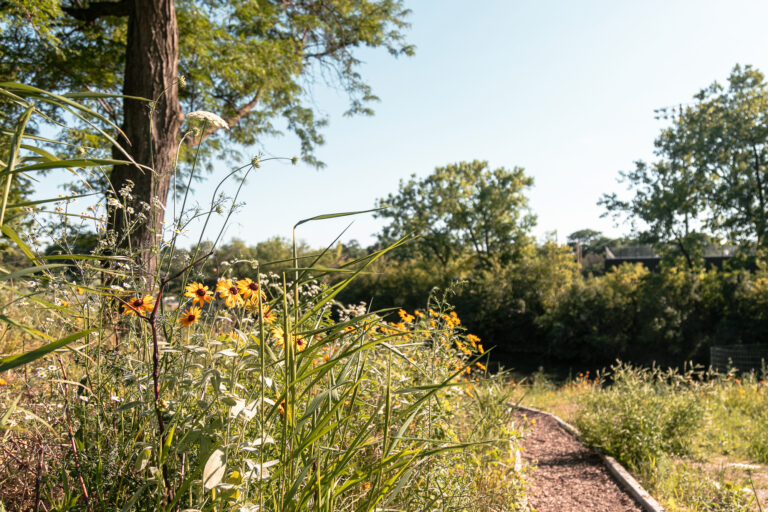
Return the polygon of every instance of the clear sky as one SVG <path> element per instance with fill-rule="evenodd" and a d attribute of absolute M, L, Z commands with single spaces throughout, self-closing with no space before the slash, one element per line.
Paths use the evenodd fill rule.
<path fill-rule="evenodd" d="M 536 181 L 529 195 L 531 207 L 539 221 L 535 233 L 540 239 L 555 230 L 561 243 L 572 231 L 591 227 L 613 235 L 629 232 L 626 226 L 615 227 L 596 204 L 601 194 L 625 189 L 616 182 L 619 170 L 631 168 L 635 160 L 653 158 L 653 141 L 665 122 L 654 120 L 654 108 L 690 102 L 692 95 L 715 80 L 723 82 L 735 64 L 751 64 L 768 73 L 768 2 L 728 0 L 602 1 L 495 0 L 412 0 L 409 39 L 417 47 L 415 57 L 395 59 L 382 50 L 361 52 L 363 74 L 381 100 L 373 117 L 342 117 L 346 104 L 343 93 L 319 86 L 312 91 L 317 107 L 328 116 L 330 124 L 324 131 L 326 143 L 317 153 L 328 166 L 319 171 L 301 164 L 266 163 L 248 182 L 242 207 L 226 233 L 252 244 L 274 235 L 290 236 L 292 225 L 299 219 L 325 213 L 373 208 L 375 200 L 397 190 L 399 181 L 413 174 L 426 177 L 435 167 L 462 160 L 488 160 L 492 166 L 522 166 Z M 298 235 L 315 247 L 330 242 L 348 222 L 326 221 L 301 227 Z M 355 238 L 367 245 L 382 225 L 367 214 L 357 218 L 343 239 Z M 262 149 L 276 155 L 292 156 L 297 152 L 295 139 L 268 140 Z M 197 188 L 195 199 L 208 202 L 214 182 L 229 169 L 222 165 Z M 260 148 L 246 149 L 255 154 Z"/>

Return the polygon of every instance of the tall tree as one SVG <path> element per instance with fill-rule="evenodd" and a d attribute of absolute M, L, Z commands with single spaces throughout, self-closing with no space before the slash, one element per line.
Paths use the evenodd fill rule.
<path fill-rule="evenodd" d="M 422 180 L 413 175 L 409 181 L 400 183 L 399 191 L 379 201 L 379 206 L 388 206 L 378 216 L 391 220 L 379 237 L 384 243 L 414 232 L 420 238 L 411 248 L 427 257 L 436 259 L 444 265 L 461 254 L 473 254 L 483 266 L 494 261 L 502 263 L 509 261 L 520 247 L 527 243 L 529 231 L 535 223 L 535 217 L 530 213 L 525 190 L 533 185 L 533 179 L 525 175 L 523 168 L 516 167 L 511 171 L 504 168 L 490 169 L 486 161 L 459 162 L 439 168 Z"/>
<path fill-rule="evenodd" d="M 768 85 L 763 74 L 750 66 L 736 66 L 730 74 L 727 89 L 716 82 L 696 95 L 694 103 L 673 110 L 671 125 L 663 130 L 655 142 L 657 161 L 651 163 L 637 162 L 634 170 L 621 175 L 634 191 L 635 196 L 626 201 L 613 194 L 604 196 L 601 201 L 609 212 L 628 215 L 643 222 L 648 228 L 641 230 L 647 240 L 659 243 L 675 243 L 689 262 L 709 237 L 723 237 L 732 242 L 765 249 L 768 244 Z"/>
<path fill-rule="evenodd" d="M 0 76 L 51 90 L 89 89 L 150 99 L 150 103 L 124 97 L 121 104 L 104 100 L 99 103 L 121 127 L 127 139 L 121 139 L 137 163 L 154 167 L 154 173 L 144 172 L 137 166 L 116 166 L 110 176 L 111 185 L 116 191 L 133 182 L 132 206 L 164 204 L 168 193 L 172 165 L 184 111 L 205 110 L 222 115 L 229 131 L 210 124 L 202 135 L 187 139 L 192 146 L 208 138 L 207 149 L 230 151 L 233 143 L 253 144 L 265 135 L 277 134 L 282 126 L 299 136 L 303 160 L 320 166 L 312 151 L 324 141 L 319 130 L 325 122 L 312 108 L 308 92 L 312 79 L 323 78 L 347 91 L 350 99 L 348 114 L 371 114 L 369 103 L 377 98 L 362 80 L 354 50 L 361 47 L 385 47 L 392 55 L 411 54 L 414 49 L 402 39 L 408 12 L 399 0 L 257 0 L 235 1 L 205 0 L 140 0 L 95 1 L 79 0 L 11 0 L 0 3 Z M 149 247 L 162 228 L 163 209 L 155 207 L 149 221 L 126 238 L 132 246 Z M 186 77 L 190 87 L 176 88 L 178 74 Z M 114 228 L 125 229 L 116 215 Z"/>

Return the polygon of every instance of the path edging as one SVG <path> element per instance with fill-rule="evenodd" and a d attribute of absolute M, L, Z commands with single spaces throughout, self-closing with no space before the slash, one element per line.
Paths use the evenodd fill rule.
<path fill-rule="evenodd" d="M 629 493 L 642 507 L 647 512 L 664 512 L 664 508 L 652 497 L 622 465 L 612 457 L 598 453 L 604 464 L 611 474 Z M 551 413 L 533 408 L 514 405 L 517 409 L 547 416 L 551 418 L 566 431 L 579 439 L 580 435 L 577 429 L 557 416 Z"/>

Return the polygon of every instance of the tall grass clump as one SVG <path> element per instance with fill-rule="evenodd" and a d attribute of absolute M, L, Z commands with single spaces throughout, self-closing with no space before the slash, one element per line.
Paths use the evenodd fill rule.
<path fill-rule="evenodd" d="M 221 214 L 227 221 L 236 209 L 237 198 L 220 195 L 220 182 L 208 207 L 188 208 L 186 199 L 167 210 L 174 213 L 152 254 L 157 258 L 156 274 L 147 275 L 141 259 L 148 255 L 120 244 L 123 233 L 110 233 L 102 203 L 76 213 L 72 195 L 36 203 L 2 204 L 2 211 L 30 215 L 38 227 L 25 234 L 3 225 L 4 238 L 26 263 L 0 269 L 3 333 L 0 342 L 0 426 L 2 436 L 0 509 L 62 511 L 210 511 L 525 510 L 522 479 L 509 464 L 517 437 L 502 378 L 487 373 L 481 340 L 467 333 L 444 296 L 432 296 L 421 311 L 375 311 L 341 304 L 334 299 L 354 277 L 405 240 L 334 270 L 317 266 L 322 254 L 300 258 L 296 251 L 282 275 L 262 273 L 260 261 L 217 262 L 218 279 L 206 282 L 202 276 L 222 233 L 213 234 L 214 244 L 196 243 L 189 252 L 179 248 L 180 235 L 195 222 Z M 89 187 L 106 182 L 109 166 L 132 161 L 97 158 L 99 147 L 77 147 L 78 158 L 66 157 L 72 148 L 26 131 L 26 122 L 34 115 L 46 115 L 39 107 L 56 108 L 92 128 L 94 140 L 115 146 L 117 127 L 79 101 L 94 99 L 88 95 L 58 96 L 18 84 L 4 83 L 0 92 L 21 111 L 16 130 L 4 133 L 11 147 L 0 181 L 51 169 L 68 169 Z M 145 221 L 157 204 L 136 212 L 126 206 L 131 189 L 106 191 L 112 211 L 125 216 L 129 227 Z M 98 242 L 88 254 L 74 254 L 72 240 L 89 225 Z M 240 180 L 239 193 L 246 177 L 265 161 L 256 159 L 226 177 Z M 344 214 L 321 215 L 297 224 L 339 216 Z M 44 244 L 55 245 L 57 250 L 44 252 Z"/>

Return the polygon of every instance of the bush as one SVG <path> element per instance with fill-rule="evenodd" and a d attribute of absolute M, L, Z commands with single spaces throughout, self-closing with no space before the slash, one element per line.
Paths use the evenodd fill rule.
<path fill-rule="evenodd" d="M 588 393 L 581 396 L 583 411 L 576 420 L 576 426 L 581 432 L 586 442 L 612 455 L 633 471 L 652 472 L 656 470 L 661 459 L 668 455 L 685 455 L 691 453 L 691 436 L 703 423 L 703 409 L 694 393 L 687 384 L 687 375 L 671 371 L 663 372 L 657 368 L 643 369 L 620 364 L 611 368 L 609 375 L 612 381 L 610 386 L 598 393 Z"/>

